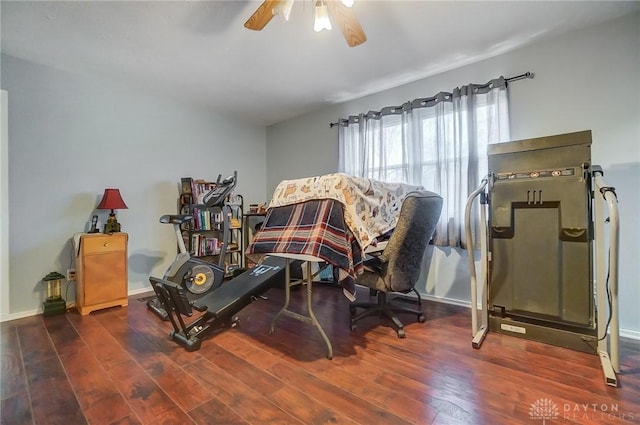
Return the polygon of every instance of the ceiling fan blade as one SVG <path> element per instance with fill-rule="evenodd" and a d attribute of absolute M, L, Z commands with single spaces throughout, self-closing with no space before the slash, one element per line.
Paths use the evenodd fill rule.
<path fill-rule="evenodd" d="M 344 6 L 340 0 L 327 0 L 327 5 L 331 16 L 335 23 L 340 29 L 343 34 L 345 39 L 350 47 L 354 47 L 363 43 L 367 40 L 366 36 L 355 15 L 352 9 Z"/>
<path fill-rule="evenodd" d="M 265 0 L 245 23 L 244 26 L 248 29 L 259 31 L 263 29 L 270 21 L 274 17 L 273 9 L 280 4 L 284 0 Z"/>

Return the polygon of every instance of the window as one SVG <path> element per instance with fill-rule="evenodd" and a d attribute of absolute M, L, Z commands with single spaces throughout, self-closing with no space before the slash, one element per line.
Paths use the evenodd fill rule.
<path fill-rule="evenodd" d="M 380 113 L 371 113 L 350 118 L 341 123 L 339 136 L 340 148 L 340 172 L 383 181 L 421 185 L 426 189 L 440 194 L 444 199 L 443 211 L 434 238 L 436 244 L 446 246 L 464 246 L 464 212 L 467 198 L 479 185 L 481 180 L 487 173 L 487 145 L 509 140 L 507 85 L 502 78 L 483 86 L 471 85 L 456 89 L 453 93 L 442 93 L 431 99 L 417 100 L 396 108 L 386 108 Z M 430 106 L 420 106 L 423 102 Z"/>

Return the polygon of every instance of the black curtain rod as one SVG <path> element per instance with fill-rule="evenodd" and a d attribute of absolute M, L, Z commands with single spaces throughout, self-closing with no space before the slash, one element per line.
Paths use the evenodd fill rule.
<path fill-rule="evenodd" d="M 515 76 L 504 79 L 507 83 L 520 80 L 523 79 L 532 79 L 535 75 L 531 72 L 527 72 L 520 75 Z M 340 122 L 330 123 L 331 128 L 341 123 Z"/>
<path fill-rule="evenodd" d="M 531 72 L 526 72 L 526 73 L 516 76 L 504 79 L 506 80 L 504 81 L 510 82 L 528 78 L 528 79 L 532 79 L 534 76 L 535 75 Z"/>

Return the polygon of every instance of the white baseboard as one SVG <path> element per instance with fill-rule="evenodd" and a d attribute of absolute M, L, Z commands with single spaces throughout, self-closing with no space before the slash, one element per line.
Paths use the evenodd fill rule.
<path fill-rule="evenodd" d="M 128 296 L 132 296 L 137 295 L 144 294 L 148 293 L 149 295 L 153 295 L 153 289 L 151 288 L 141 288 L 133 290 L 132 290 L 128 292 Z"/>
<path fill-rule="evenodd" d="M 14 320 L 16 320 L 41 314 L 42 314 L 44 309 L 40 308 L 36 310 L 22 311 L 24 312 L 6 314 L 0 316 L 0 322 L 4 322 Z"/>
<path fill-rule="evenodd" d="M 468 301 L 436 296 L 427 294 L 420 294 L 422 299 L 463 307 L 470 308 L 470 302 Z M 38 315 L 43 313 L 42 306 L 40 309 L 2 315 L 0 315 L 0 323 L 4 322 L 28 317 Z M 640 331 L 637 331 L 625 329 L 620 329 L 619 333 L 620 337 L 640 341 Z M 139 288 L 128 292 L 128 296 L 132 296 L 136 295 L 145 294 L 153 295 L 153 291 L 147 288 Z M 69 303 L 68 306 L 72 306 L 76 303 Z M 481 309 L 479 305 L 479 310 Z"/>
<path fill-rule="evenodd" d="M 623 329 L 620 329 L 619 334 L 620 337 L 630 339 L 636 340 L 640 341 L 640 331 L 636 331 Z"/>
<path fill-rule="evenodd" d="M 436 296 L 420 293 L 422 299 L 453 305 L 469 308 L 471 308 L 471 303 L 468 301 Z M 619 329 L 619 337 L 640 341 L 640 331 L 637 331 L 625 329 Z M 481 305 L 478 305 L 478 311 L 482 310 Z"/>
<path fill-rule="evenodd" d="M 469 301 L 455 299 L 451 298 L 436 296 L 428 294 L 421 293 L 420 295 L 422 299 L 453 305 L 458 306 L 469 308 L 471 305 Z M 478 309 L 481 309 L 481 306 L 479 304 Z"/>
<path fill-rule="evenodd" d="M 43 311 L 42 307 L 35 310 L 31 310 L 15 313 L 0 315 L 0 323 L 20 319 L 37 315 L 42 315 Z M 148 293 L 149 295 L 153 295 L 153 290 L 149 288 L 141 288 L 128 291 L 128 296 L 135 296 Z M 67 308 L 72 308 L 76 305 L 74 301 L 69 301 L 71 302 L 67 302 Z"/>

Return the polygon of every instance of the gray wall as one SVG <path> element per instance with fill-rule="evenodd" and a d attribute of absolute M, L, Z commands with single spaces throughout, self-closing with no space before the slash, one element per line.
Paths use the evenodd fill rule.
<path fill-rule="evenodd" d="M 607 183 L 617 188 L 621 218 L 620 295 L 620 324 L 623 334 L 640 338 L 640 286 L 638 282 L 640 267 L 638 260 L 640 229 L 637 213 L 640 207 L 640 82 L 640 15 L 636 14 L 528 46 L 490 59 L 353 101 L 328 107 L 321 111 L 271 126 L 267 130 L 267 192 L 271 194 L 280 180 L 334 172 L 337 168 L 337 130 L 329 127 L 337 118 L 399 104 L 411 99 L 430 96 L 438 92 L 471 82 L 482 83 L 500 75 L 508 77 L 531 71 L 535 73 L 535 79 L 516 82 L 510 86 L 512 140 L 591 129 L 593 137 L 592 156 L 594 163 L 603 166 Z M 425 263 L 430 266 L 421 289 L 426 294 L 452 302 L 465 304 L 470 300 L 466 252 L 454 249 L 437 249 L 428 253 Z"/>
<path fill-rule="evenodd" d="M 6 91 L 0 89 L 0 113 L 1 117 L 0 132 L 0 316 L 8 314 L 9 310 L 9 246 L 8 242 L 9 226 L 8 187 L 8 100 Z"/>
<path fill-rule="evenodd" d="M 10 313 L 13 318 L 36 313 L 44 297 L 44 289 L 40 281 L 49 271 L 65 272 L 74 263 L 70 241 L 75 232 L 87 231 L 92 214 L 98 214 L 103 224 L 108 212 L 95 209 L 106 187 L 118 187 L 129 209 L 117 211 L 118 220 L 129 235 L 129 293 L 150 290 L 148 275 L 162 275 L 176 254 L 175 237 L 171 228 L 158 222 L 160 215 L 175 212 L 180 177 L 215 179 L 219 173 L 226 177 L 237 169 L 239 176 L 238 193 L 244 194 L 246 204 L 265 200 L 265 127 L 248 125 L 203 109 L 137 91 L 117 83 L 69 73 L 2 55 L 2 89 L 8 91 L 9 129 L 9 213 Z M 75 300 L 75 286 L 71 285 L 66 299 Z"/>

